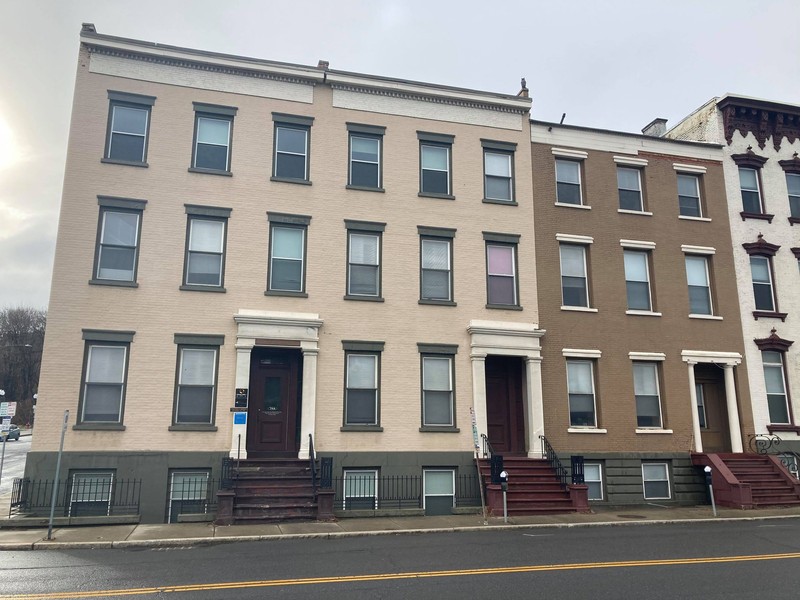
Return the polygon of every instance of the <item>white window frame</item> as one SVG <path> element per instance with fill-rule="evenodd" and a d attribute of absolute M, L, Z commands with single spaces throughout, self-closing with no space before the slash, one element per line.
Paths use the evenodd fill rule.
<path fill-rule="evenodd" d="M 420 278 L 420 300 L 443 302 L 452 302 L 453 298 L 453 276 L 452 263 L 453 243 L 451 238 L 440 238 L 428 236 L 422 236 L 420 247 L 420 267 L 421 271 Z M 448 284 L 447 296 L 443 298 L 435 298 L 423 295 L 425 272 L 446 272 Z M 425 268 L 425 249 L 426 243 L 431 244 L 447 244 L 447 270 L 439 269 Z"/>
<path fill-rule="evenodd" d="M 568 398 L 569 428 L 586 428 L 595 429 L 598 427 L 597 420 L 597 404 L 595 378 L 594 372 L 595 368 L 595 360 L 591 359 L 584 359 L 568 357 L 566 361 L 567 386 Z M 588 425 L 584 424 L 572 424 L 572 411 L 571 406 L 572 402 L 570 396 L 574 394 L 570 391 L 569 378 L 569 372 L 570 364 L 585 364 L 590 365 L 590 374 L 592 405 L 592 411 L 593 423 Z"/>
<path fill-rule="evenodd" d="M 617 175 L 619 175 L 620 170 L 633 171 L 637 173 L 638 189 L 626 188 L 621 187 L 618 176 L 618 182 L 617 186 L 618 192 L 623 190 L 632 192 L 633 191 L 638 192 L 639 200 L 639 208 L 637 209 L 626 208 L 622 207 L 621 199 L 618 193 L 619 210 L 631 212 L 641 213 L 645 212 L 644 207 L 642 188 L 642 173 L 641 168 L 617 164 Z"/>
<path fill-rule="evenodd" d="M 191 286 L 197 286 L 209 288 L 218 288 L 222 287 L 223 283 L 227 226 L 227 219 L 221 218 L 211 218 L 194 215 L 188 215 L 189 227 L 186 251 L 186 263 L 184 277 L 184 285 Z M 191 256 L 194 254 L 219 256 L 219 269 L 217 283 L 202 283 L 189 281 Z M 192 246 L 194 230 L 194 224 L 199 221 L 204 221 L 218 223 L 222 224 L 219 242 L 219 249 L 214 251 L 206 250 L 192 250 Z"/>
<path fill-rule="evenodd" d="M 138 210 L 127 210 L 101 206 L 100 211 L 100 230 L 97 245 L 97 257 L 95 271 L 95 279 L 99 281 L 134 283 L 137 275 L 140 239 L 140 234 L 142 218 L 142 211 Z M 133 246 L 107 243 L 105 241 L 107 218 L 109 213 L 117 214 L 132 215 L 136 215 L 136 223 L 135 240 Z M 129 278 L 123 279 L 119 279 L 106 276 L 101 276 L 102 257 L 104 248 L 121 248 L 133 250 L 133 263 Z"/>
<path fill-rule="evenodd" d="M 452 496 L 452 507 L 456 507 L 456 487 L 455 478 L 456 476 L 455 469 L 435 468 L 427 468 L 423 470 L 423 509 L 427 509 L 427 497 L 441 497 Z M 451 475 L 452 489 L 452 494 L 429 494 L 427 491 L 427 477 L 429 473 L 448 473 Z"/>
<path fill-rule="evenodd" d="M 422 423 L 424 427 L 446 427 L 451 428 L 455 426 L 454 393 L 454 365 L 453 356 L 449 355 L 438 355 L 424 354 L 421 356 L 422 366 L 421 388 L 422 394 Z M 448 423 L 428 423 L 426 420 L 426 414 L 427 392 L 440 392 L 445 390 L 430 390 L 426 388 L 426 361 L 447 361 L 448 383 L 450 417 Z"/>
<path fill-rule="evenodd" d="M 798 186 L 800 186 L 800 174 L 796 173 L 785 173 L 787 189 L 787 196 L 789 201 L 790 211 L 790 216 L 795 219 L 800 218 L 800 194 L 792 194 L 790 188 L 790 181 L 797 181 Z M 792 205 L 796 206 L 796 210 L 792 210 Z"/>
<path fill-rule="evenodd" d="M 381 298 L 382 276 L 382 269 L 381 265 L 382 259 L 382 234 L 377 232 L 349 229 L 348 231 L 347 280 L 347 296 L 356 297 Z M 351 271 L 353 266 L 363 266 L 374 267 L 377 272 L 377 276 L 375 293 L 357 293 L 352 290 L 352 282 Z M 360 263 L 353 262 L 352 255 L 352 241 L 354 236 L 374 238 L 376 246 L 376 264 Z"/>
<path fill-rule="evenodd" d="M 677 175 L 678 183 L 681 178 L 689 179 L 693 180 L 696 196 L 685 196 L 680 194 L 680 189 L 678 186 L 679 211 L 679 215 L 685 217 L 696 219 L 701 219 L 705 218 L 703 210 L 700 192 L 700 179 L 701 175 L 697 174 L 678 172 Z M 697 215 L 687 215 L 683 214 L 680 202 L 681 198 L 691 198 L 695 200 L 697 204 Z"/>
<path fill-rule="evenodd" d="M 603 501 L 605 498 L 603 480 L 603 463 L 588 462 L 584 462 L 584 484 L 593 483 L 599 484 L 600 498 L 595 498 L 591 497 L 591 493 L 589 493 L 589 501 Z M 598 479 L 591 479 L 587 477 L 588 471 L 587 467 L 597 467 L 598 471 Z"/>
<path fill-rule="evenodd" d="M 695 383 L 695 390 L 699 424 L 701 429 L 709 429 L 705 403 L 704 390 L 704 386 L 699 383 Z"/>
<path fill-rule="evenodd" d="M 659 376 L 659 363 L 648 361 L 633 361 L 632 365 L 634 373 L 634 398 L 636 405 L 637 429 L 664 429 L 662 403 Z M 635 388 L 635 372 L 637 368 L 642 368 L 642 364 L 651 367 L 655 385 L 656 393 L 656 397 L 658 405 L 658 424 L 654 425 L 639 425 L 639 411 L 638 400 Z"/>
<path fill-rule="evenodd" d="M 424 195 L 441 195 L 448 196 L 452 194 L 451 155 L 451 151 L 452 145 L 443 143 L 433 143 L 425 141 L 421 141 L 420 146 L 420 192 Z M 445 192 L 426 190 L 424 188 L 424 171 L 428 171 L 443 172 L 447 174 L 447 187 Z M 425 148 L 433 148 L 446 150 L 446 162 L 447 166 L 445 170 L 435 168 L 425 167 Z"/>
<path fill-rule="evenodd" d="M 221 172 L 230 172 L 231 158 L 231 141 L 233 118 L 232 116 L 214 116 L 209 114 L 198 112 L 196 115 L 196 126 L 195 143 L 193 161 L 193 168 Z M 226 157 L 224 169 L 219 169 L 214 167 L 202 166 L 197 166 L 198 152 L 198 148 L 201 144 L 211 146 L 224 146 L 226 150 Z M 224 144 L 209 142 L 200 142 L 201 121 L 218 121 L 227 123 L 227 142 Z"/>
<path fill-rule="evenodd" d="M 493 306 L 519 306 L 518 285 L 517 256 L 516 258 L 517 248 L 517 243 L 490 242 L 486 241 L 486 248 L 487 286 L 487 304 Z M 502 248 L 510 250 L 511 262 L 511 274 L 499 273 L 492 273 L 489 260 L 490 248 L 494 247 Z M 502 303 L 494 302 L 491 294 L 492 290 L 491 283 L 492 278 L 511 278 L 513 283 L 513 303 Z"/>
<path fill-rule="evenodd" d="M 348 184 L 354 187 L 379 190 L 382 186 L 382 136 L 351 132 L 350 131 L 349 138 Z M 370 185 L 366 186 L 359 184 L 353 182 L 353 163 L 374 164 L 377 168 L 377 180 L 374 186 Z M 377 146 L 377 161 L 370 161 L 354 158 L 353 153 L 353 140 L 358 139 L 374 142 Z"/>
<path fill-rule="evenodd" d="M 709 310 L 707 313 L 697 313 L 692 310 L 691 301 L 691 296 L 690 294 L 689 311 L 690 316 L 697 315 L 709 316 L 714 315 L 714 307 L 713 296 L 710 283 L 709 255 L 689 254 L 685 254 L 685 269 L 687 277 L 687 290 L 694 288 L 704 287 L 708 296 Z M 705 286 L 700 286 L 689 284 L 689 272 L 688 265 L 690 260 L 702 260 L 703 262 L 705 275 Z"/>
<path fill-rule="evenodd" d="M 111 515 L 111 507 L 114 491 L 115 475 L 114 471 L 77 471 L 70 474 L 70 501 L 67 516 L 72 516 L 75 504 L 94 502 L 106 502 L 106 516 Z M 106 497 L 99 500 L 84 499 L 76 498 L 76 492 L 78 489 L 76 482 L 80 476 L 94 479 L 100 477 L 109 478 L 108 490 L 96 490 L 90 493 L 97 495 L 98 491 Z M 80 490 L 84 495 L 86 492 L 86 488 Z"/>
<path fill-rule="evenodd" d="M 379 425 L 379 401 L 380 379 L 380 352 L 372 352 L 346 351 L 345 368 L 346 368 L 345 391 L 345 403 L 344 426 L 359 426 L 374 427 Z M 349 410 L 349 397 L 351 389 L 356 390 L 366 389 L 374 391 L 374 417 L 372 423 L 356 422 L 348 422 Z M 351 374 L 350 369 L 350 359 L 355 356 L 362 357 L 368 357 L 373 359 L 373 379 L 375 386 L 374 388 L 350 388 L 350 381 Z"/>
<path fill-rule="evenodd" d="M 765 394 L 767 402 L 767 411 L 770 423 L 775 424 L 791 424 L 792 420 L 792 414 L 788 389 L 788 383 L 786 375 L 785 360 L 785 352 L 774 350 L 766 349 L 761 351 L 762 368 L 765 382 Z M 769 395 L 775 396 L 782 395 L 786 414 L 786 421 L 772 421 L 772 416 L 769 404 Z M 782 392 L 779 394 L 774 393 L 770 394 L 767 388 L 767 369 L 780 370 L 780 380 L 782 384 Z M 780 357 L 780 362 L 769 362 L 765 359 L 764 352 L 775 354 Z"/>
<path fill-rule="evenodd" d="M 762 193 L 761 194 L 759 171 L 761 170 L 750 167 L 739 166 L 738 171 L 740 187 L 740 192 L 745 192 L 756 193 L 758 198 L 759 209 L 757 212 L 749 214 L 765 214 L 764 199 Z M 742 185 L 741 176 L 741 172 L 744 171 L 752 171 L 754 175 L 756 183 L 755 189 L 750 188 L 746 188 Z M 744 196 L 742 196 L 742 206 L 743 212 L 749 213 L 750 211 L 745 210 L 744 201 Z"/>
<path fill-rule="evenodd" d="M 581 173 L 582 161 L 559 157 L 556 157 L 555 161 L 556 181 L 556 203 L 571 206 L 584 206 L 582 190 L 582 175 Z M 565 201 L 560 198 L 558 194 L 558 187 L 561 183 L 572 186 L 577 185 L 579 198 L 577 203 Z M 559 164 L 566 163 L 577 167 L 578 179 L 577 183 L 569 181 L 561 181 L 559 178 Z"/>
<path fill-rule="evenodd" d="M 309 150 L 310 128 L 309 126 L 290 124 L 279 122 L 275 122 L 275 151 L 273 161 L 273 169 L 274 177 L 281 179 L 300 181 L 309 181 Z M 296 156 L 302 156 L 304 160 L 304 173 L 302 178 L 291 177 L 287 175 L 278 173 L 278 157 L 280 154 Z M 289 129 L 303 132 L 304 136 L 304 149 L 303 153 L 293 152 L 280 149 L 280 130 Z"/>
<path fill-rule="evenodd" d="M 139 105 L 111 100 L 111 117 L 109 125 L 107 153 L 105 157 L 107 160 L 124 162 L 131 162 L 134 164 L 144 164 L 146 158 L 148 146 L 148 138 L 151 110 L 151 106 Z M 112 157 L 112 149 L 115 133 L 124 136 L 142 137 L 142 155 L 140 160 L 136 161 L 127 161 L 123 159 Z M 116 115 L 116 110 L 119 108 L 130 110 L 140 111 L 145 113 L 144 133 L 139 134 L 134 132 L 118 130 L 115 129 Z"/>
<path fill-rule="evenodd" d="M 672 492 L 669 471 L 669 464 L 665 462 L 642 462 L 642 469 L 643 495 L 645 500 L 667 500 L 672 498 Z M 664 482 L 665 480 L 667 484 L 667 496 L 648 496 L 646 483 L 651 482 Z M 664 471 L 664 479 L 647 479 L 645 475 L 647 465 L 648 466 L 662 466 Z"/>
<path fill-rule="evenodd" d="M 562 306 L 567 307 L 589 308 L 590 306 L 587 255 L 587 245 L 583 244 L 559 241 L 559 259 L 561 286 Z M 566 304 L 564 294 L 565 287 L 564 284 L 564 274 L 562 248 L 565 246 L 580 248 L 582 253 L 583 265 L 583 277 L 585 294 L 584 303 L 576 305 L 572 304 Z M 581 277 L 568 276 L 578 279 Z"/>
<path fill-rule="evenodd" d="M 217 346 L 202 346 L 184 345 L 182 344 L 178 346 L 179 358 L 174 411 L 173 424 L 178 425 L 210 425 L 214 423 L 214 419 L 216 406 L 216 389 L 219 347 Z M 179 421 L 181 391 L 192 387 L 199 388 L 211 388 L 211 402 L 209 410 L 209 421 Z M 212 353 L 212 371 L 210 375 L 210 385 L 206 384 L 201 385 L 197 384 L 185 384 L 182 382 L 183 374 L 183 364 L 186 351 Z"/>
<path fill-rule="evenodd" d="M 272 222 L 270 225 L 270 242 L 268 291 L 282 293 L 302 294 L 305 290 L 306 237 L 307 227 L 290 225 L 279 222 Z M 274 262 L 276 259 L 280 260 L 298 262 L 300 263 L 300 285 L 299 289 L 278 288 L 273 284 Z M 279 229 L 295 231 L 299 231 L 301 236 L 301 252 L 302 256 L 300 258 L 279 256 L 275 254 L 274 246 L 275 242 L 275 231 Z"/>
<path fill-rule="evenodd" d="M 125 343 L 93 342 L 88 342 L 88 347 L 86 353 L 84 379 L 82 387 L 83 391 L 81 399 L 81 417 L 80 422 L 85 424 L 106 423 L 110 423 L 121 424 L 127 381 L 127 369 L 129 345 Z M 86 420 L 86 402 L 88 387 L 93 384 L 102 385 L 114 385 L 119 386 L 119 401 L 117 418 L 112 421 Z M 122 349 L 122 381 L 88 381 L 90 375 L 92 356 L 94 348 L 107 348 Z"/>
<path fill-rule="evenodd" d="M 751 279 L 754 292 L 754 306 L 756 311 L 777 312 L 777 301 L 773 277 L 772 264 L 772 257 L 759 255 L 750 255 L 749 259 L 751 270 Z M 770 297 L 772 305 L 771 308 L 762 308 L 757 305 L 757 297 L 755 290 L 757 285 L 760 286 L 768 286 L 770 291 Z M 766 261 L 768 277 L 769 281 L 757 281 L 753 278 L 752 265 L 754 260 Z"/>
<path fill-rule="evenodd" d="M 361 510 L 359 509 L 347 509 L 348 498 L 367 498 L 372 497 L 374 500 L 374 509 L 379 509 L 379 471 L 376 469 L 344 469 L 342 481 L 342 510 Z M 348 476 L 352 475 L 372 475 L 374 494 L 370 496 L 366 494 L 356 495 L 348 495 Z"/>
<path fill-rule="evenodd" d="M 623 262 L 625 274 L 626 288 L 626 300 L 628 311 L 642 311 L 649 312 L 653 311 L 653 301 L 651 284 L 650 263 L 651 256 L 650 251 L 630 248 L 623 248 Z M 647 308 L 631 307 L 628 301 L 627 287 L 629 283 L 646 283 L 647 287 Z M 645 281 L 631 279 L 624 259 L 626 255 L 642 257 L 644 259 L 645 273 Z"/>
<path fill-rule="evenodd" d="M 513 153 L 484 148 L 484 193 L 486 199 L 512 203 L 515 201 L 514 194 L 514 174 Z M 489 174 L 487 167 L 487 156 L 491 155 L 506 158 L 508 169 L 508 175 L 503 175 Z M 489 195 L 488 191 L 489 189 L 488 182 L 490 178 L 507 180 L 508 186 L 508 197 L 498 197 Z"/>
<path fill-rule="evenodd" d="M 169 487 L 168 504 L 167 523 L 172 523 L 172 518 L 173 502 L 178 501 L 190 501 L 203 503 L 203 510 L 202 514 L 208 514 L 208 484 L 211 473 L 207 470 L 171 470 L 169 476 Z M 205 484 L 201 486 L 193 484 L 189 491 L 191 493 L 196 491 L 200 491 L 200 497 L 187 497 L 175 498 L 175 474 L 184 476 L 193 477 L 198 481 L 201 481 Z M 182 494 L 187 490 L 181 489 L 179 492 Z"/>

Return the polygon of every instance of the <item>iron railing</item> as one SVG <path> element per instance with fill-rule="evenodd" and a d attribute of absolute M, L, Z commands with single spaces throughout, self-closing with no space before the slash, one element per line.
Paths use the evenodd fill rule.
<path fill-rule="evenodd" d="M 69 479 L 58 482 L 55 509 L 57 515 L 69 517 L 135 515 L 139 514 L 141 489 L 141 480 L 122 480 L 110 477 L 106 479 L 74 480 Z M 16 478 L 13 483 L 9 516 L 21 516 L 42 517 L 49 516 L 54 484 L 54 480 L 33 480 L 26 478 Z"/>
<path fill-rule="evenodd" d="M 568 474 L 566 468 L 563 466 L 556 453 L 544 435 L 540 435 L 542 455 L 554 470 L 560 482 L 562 489 L 566 489 L 568 481 Z"/>
<path fill-rule="evenodd" d="M 309 433 L 309 457 L 310 469 L 312 480 L 312 488 L 316 496 L 317 490 L 317 467 L 316 458 L 313 441 L 313 435 Z"/>
<path fill-rule="evenodd" d="M 751 452 L 762 455 L 772 454 L 779 457 L 782 465 L 796 478 L 800 479 L 800 453 L 791 450 L 787 450 L 780 448 L 782 440 L 779 436 L 772 434 L 750 434 L 748 442 L 748 447 Z"/>
<path fill-rule="evenodd" d="M 364 472 L 360 472 L 355 475 L 332 478 L 332 486 L 334 490 L 334 509 L 339 510 L 369 510 L 418 509 L 424 507 L 423 477 L 418 475 L 374 476 Z M 480 506 L 480 489 L 477 475 L 457 475 L 455 478 L 453 500 L 455 506 Z"/>
<path fill-rule="evenodd" d="M 233 489 L 235 480 L 238 478 L 238 459 L 234 459 L 229 457 L 224 457 L 222 460 L 221 475 L 219 482 L 219 489 L 228 490 Z"/>
<path fill-rule="evenodd" d="M 491 458 L 495 453 L 489 440 L 486 434 L 481 434 L 481 444 L 482 456 L 485 458 Z"/>
<path fill-rule="evenodd" d="M 320 489 L 328 490 L 332 489 L 333 463 L 333 457 L 321 457 L 320 462 L 320 481 L 319 485 Z"/>
<path fill-rule="evenodd" d="M 170 523 L 180 522 L 180 516 L 193 515 L 212 515 L 216 513 L 217 507 L 217 498 L 216 491 L 221 484 L 219 480 L 203 477 L 183 479 L 171 492 L 167 499 L 165 509 L 165 522 Z"/>

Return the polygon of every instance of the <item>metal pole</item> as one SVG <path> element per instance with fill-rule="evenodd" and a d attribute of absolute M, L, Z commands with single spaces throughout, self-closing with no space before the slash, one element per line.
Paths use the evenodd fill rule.
<path fill-rule="evenodd" d="M 52 496 L 50 513 L 48 529 L 47 540 L 51 540 L 52 536 L 53 522 L 59 482 L 61 461 L 63 452 L 64 438 L 67 427 L 69 414 L 69 410 L 65 410 L 64 414 L 59 451 L 58 455 Z"/>
<path fill-rule="evenodd" d="M 713 515 L 715 517 L 717 517 L 717 512 L 712 485 L 709 485 L 710 498 L 711 500 Z"/>
<path fill-rule="evenodd" d="M 507 501 L 507 492 L 505 489 L 503 492 L 503 501 L 504 519 L 504 523 L 508 523 Z"/>

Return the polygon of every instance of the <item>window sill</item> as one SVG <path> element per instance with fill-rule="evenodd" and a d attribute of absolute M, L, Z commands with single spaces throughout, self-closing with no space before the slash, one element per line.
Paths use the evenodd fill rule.
<path fill-rule="evenodd" d="M 340 432 L 383 432 L 383 427 L 376 425 L 344 425 L 340 427 Z"/>
<path fill-rule="evenodd" d="M 492 204 L 505 205 L 516 206 L 519 204 L 513 200 L 506 200 L 496 199 L 484 198 L 481 202 L 488 204 Z"/>
<path fill-rule="evenodd" d="M 678 219 L 683 220 L 696 221 L 707 222 L 711 222 L 712 220 L 711 218 L 703 217 L 697 217 L 691 216 L 679 215 Z"/>
<path fill-rule="evenodd" d="M 106 431 L 125 431 L 126 426 L 116 423 L 82 423 L 73 425 L 72 430 L 83 430 Z"/>
<path fill-rule="evenodd" d="M 190 284 L 184 284 L 179 287 L 180 290 L 185 291 L 215 292 L 220 293 L 225 293 L 226 291 L 225 287 L 215 286 L 206 286 Z"/>
<path fill-rule="evenodd" d="M 346 189 L 362 191 L 373 192 L 385 193 L 385 189 L 379 187 L 377 188 L 362 186 L 347 184 Z"/>
<path fill-rule="evenodd" d="M 513 305 L 493 304 L 487 303 L 484 308 L 491 309 L 497 309 L 517 311 L 522 311 L 523 307 L 519 305 Z"/>
<path fill-rule="evenodd" d="M 714 315 L 696 314 L 692 313 L 687 316 L 691 319 L 716 320 L 723 321 L 723 316 Z"/>
<path fill-rule="evenodd" d="M 653 428 L 636 428 L 635 431 L 636 434 L 673 434 L 673 430 L 669 429 Z"/>
<path fill-rule="evenodd" d="M 266 290 L 264 293 L 265 296 L 275 296 L 294 297 L 307 298 L 308 296 L 307 292 L 284 290 Z"/>
<path fill-rule="evenodd" d="M 112 164 L 126 166 L 140 167 L 147 168 L 150 166 L 145 162 L 127 161 L 110 158 L 101 158 L 101 163 L 108 164 Z"/>
<path fill-rule="evenodd" d="M 190 167 L 187 172 L 215 175 L 219 175 L 223 176 L 232 177 L 232 172 L 228 171 L 213 169 Z"/>
<path fill-rule="evenodd" d="M 91 285 L 109 286 L 116 287 L 120 287 L 137 288 L 139 283 L 135 282 L 125 281 L 105 280 L 97 279 L 92 279 L 87 282 Z"/>
<path fill-rule="evenodd" d="M 597 308 L 588 307 L 574 306 L 562 305 L 559 310 L 565 311 L 584 312 L 595 313 L 599 312 Z"/>
<path fill-rule="evenodd" d="M 460 433 L 460 428 L 453 426 L 429 426 L 424 425 L 419 428 L 419 432 L 452 433 Z"/>
<path fill-rule="evenodd" d="M 774 217 L 774 214 L 762 213 L 753 213 L 742 211 L 741 210 L 740 215 L 743 222 L 747 219 L 765 220 L 771 223 Z"/>
<path fill-rule="evenodd" d="M 554 206 L 570 208 L 587 210 L 591 210 L 591 206 L 587 205 L 579 204 L 568 203 L 564 203 L 556 201 L 554 204 Z"/>
<path fill-rule="evenodd" d="M 793 432 L 800 435 L 800 426 L 789 424 L 768 424 L 767 429 L 769 433 L 782 432 Z"/>
<path fill-rule="evenodd" d="M 346 295 L 342 297 L 345 300 L 363 301 L 374 302 L 384 302 L 383 298 L 379 296 L 370 296 L 350 295 Z"/>
<path fill-rule="evenodd" d="M 640 310 L 626 310 L 626 315 L 640 316 L 661 317 L 663 313 L 659 312 Z"/>
<path fill-rule="evenodd" d="M 271 176 L 269 181 L 277 182 L 297 184 L 304 185 L 312 185 L 311 181 L 304 179 L 298 179 L 283 177 L 275 176 Z"/>
<path fill-rule="evenodd" d="M 601 428 L 596 428 L 588 427 L 584 428 L 580 427 L 568 427 L 568 433 L 591 434 L 607 434 L 607 429 Z"/>
<path fill-rule="evenodd" d="M 447 300 L 425 299 L 420 299 L 417 304 L 426 305 L 430 305 L 451 306 L 457 306 L 457 303 L 455 301 Z"/>
<path fill-rule="evenodd" d="M 788 216 L 788 222 L 792 225 L 796 224 L 800 224 L 800 217 L 794 217 L 790 216 L 789 218 Z"/>
<path fill-rule="evenodd" d="M 448 194 L 443 194 L 427 192 L 419 192 L 418 197 L 434 198 L 438 199 L 455 200 L 455 196 Z"/>
<path fill-rule="evenodd" d="M 217 431 L 217 427 L 212 424 L 174 424 L 168 427 L 168 431 L 178 431 L 201 432 L 213 432 Z"/>
<path fill-rule="evenodd" d="M 768 311 L 756 310 L 752 312 L 752 313 L 756 321 L 760 318 L 779 318 L 784 323 L 788 313 L 777 312 L 773 311 Z"/>
<path fill-rule="evenodd" d="M 653 213 L 649 211 L 640 211 L 625 209 L 618 209 L 617 211 L 618 213 L 627 214 L 647 216 L 653 216 Z"/>

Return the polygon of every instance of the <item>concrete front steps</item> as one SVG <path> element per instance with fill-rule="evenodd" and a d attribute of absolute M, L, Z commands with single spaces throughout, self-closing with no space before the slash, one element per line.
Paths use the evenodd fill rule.
<path fill-rule="evenodd" d="M 514 456 L 503 456 L 503 467 L 509 474 L 507 498 L 508 515 L 523 515 L 552 514 L 577 512 L 568 490 L 563 489 L 555 471 L 546 460 Z M 478 463 L 483 483 L 487 492 L 487 507 L 492 516 L 503 516 L 502 486 L 491 483 L 490 462 L 486 459 L 479 459 Z"/>
<path fill-rule="evenodd" d="M 317 505 L 314 492 L 309 460 L 281 459 L 249 459 L 240 461 L 238 468 L 234 467 L 233 524 L 258 523 L 268 523 L 294 521 L 314 521 L 317 517 Z"/>
<path fill-rule="evenodd" d="M 786 506 L 800 506 L 800 482 L 795 478 L 781 465 L 779 457 L 772 455 L 766 455 L 743 453 L 718 453 L 714 454 L 693 454 L 693 464 L 712 467 L 712 484 L 716 502 L 721 505 L 747 509 Z"/>

